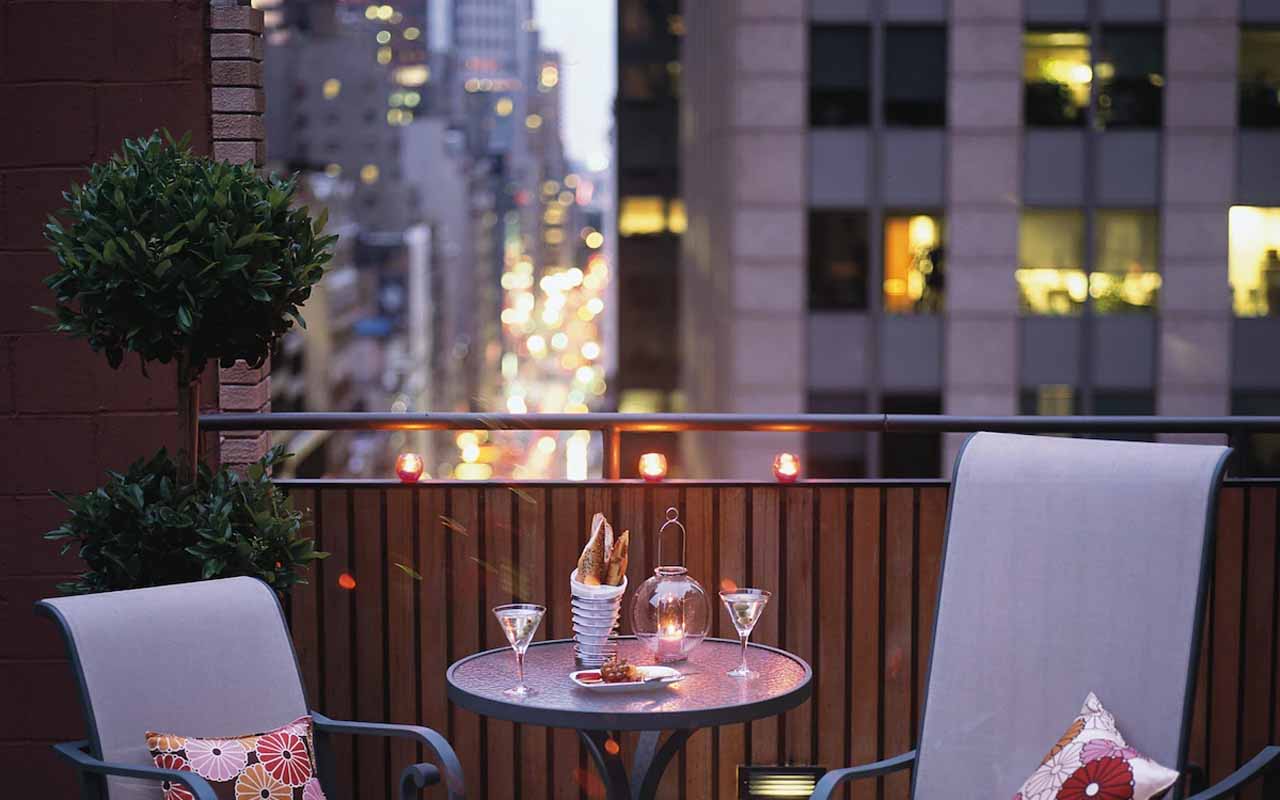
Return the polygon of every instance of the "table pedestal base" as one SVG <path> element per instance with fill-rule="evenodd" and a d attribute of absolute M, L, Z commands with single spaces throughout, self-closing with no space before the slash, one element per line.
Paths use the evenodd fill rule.
<path fill-rule="evenodd" d="M 654 797 L 663 774 L 670 761 L 695 731 L 691 729 L 673 731 L 665 740 L 660 741 L 661 731 L 645 731 L 641 733 L 638 747 L 633 760 L 630 778 L 623 760 L 620 746 L 621 736 L 617 733 L 589 730 L 578 731 L 602 779 L 608 800 L 648 800 Z M 610 749 L 606 744 L 611 738 L 616 746 Z"/>

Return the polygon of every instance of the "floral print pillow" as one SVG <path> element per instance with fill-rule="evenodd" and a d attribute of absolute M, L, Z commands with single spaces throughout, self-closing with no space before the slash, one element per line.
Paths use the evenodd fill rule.
<path fill-rule="evenodd" d="M 1013 800 L 1149 800 L 1172 786 L 1179 774 L 1147 758 L 1128 745 L 1117 729 L 1115 717 L 1104 708 L 1094 693 L 1089 693 L 1079 715 L 1045 757 L 1040 766 L 1023 785 Z"/>
<path fill-rule="evenodd" d="M 147 744 L 156 767 L 195 772 L 210 782 L 218 800 L 325 800 L 316 772 L 311 716 L 303 716 L 273 731 L 222 738 L 199 738 L 152 732 L 146 734 Z M 163 781 L 163 800 L 194 800 L 187 786 L 175 782 Z"/>

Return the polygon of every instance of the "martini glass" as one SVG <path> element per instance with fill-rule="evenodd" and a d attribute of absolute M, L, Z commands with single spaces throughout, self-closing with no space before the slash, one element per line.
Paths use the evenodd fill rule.
<path fill-rule="evenodd" d="M 493 611 L 515 653 L 517 666 L 517 684 L 513 687 L 505 690 L 503 694 L 513 697 L 525 697 L 534 694 L 536 690 L 524 684 L 524 656 L 546 611 L 545 606 L 530 604 L 507 604 L 495 607 Z"/>
<path fill-rule="evenodd" d="M 748 640 L 751 633 L 771 596 L 770 592 L 758 589 L 745 588 L 732 591 L 721 591 L 720 596 L 739 635 L 741 644 L 741 664 L 726 674 L 740 678 L 755 678 L 759 674 L 749 669 L 746 659 Z"/>

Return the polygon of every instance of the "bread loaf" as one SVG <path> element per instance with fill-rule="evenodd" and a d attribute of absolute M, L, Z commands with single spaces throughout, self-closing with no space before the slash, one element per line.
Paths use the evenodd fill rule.
<path fill-rule="evenodd" d="M 597 513 L 593 518 L 591 535 L 578 561 L 577 570 L 577 578 L 580 583 L 594 586 L 602 584 L 607 571 L 607 565 L 608 553 L 605 541 L 605 531 L 606 523 L 603 514 Z"/>

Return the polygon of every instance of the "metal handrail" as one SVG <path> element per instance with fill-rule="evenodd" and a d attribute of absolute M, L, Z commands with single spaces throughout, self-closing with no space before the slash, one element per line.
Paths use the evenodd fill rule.
<path fill-rule="evenodd" d="M 199 424 L 204 431 L 325 430 L 590 430 L 602 433 L 605 478 L 620 478 L 620 437 L 623 432 L 729 431 L 748 432 L 811 432 L 858 431 L 888 433 L 929 432 L 967 433 L 980 430 L 1025 433 L 1166 433 L 1225 434 L 1234 439 L 1249 433 L 1280 432 L 1280 416 L 963 416 L 903 414 L 741 414 L 715 413 L 630 414 L 609 412 L 577 414 L 440 413 L 284 412 L 276 413 L 225 413 L 201 415 Z"/>

